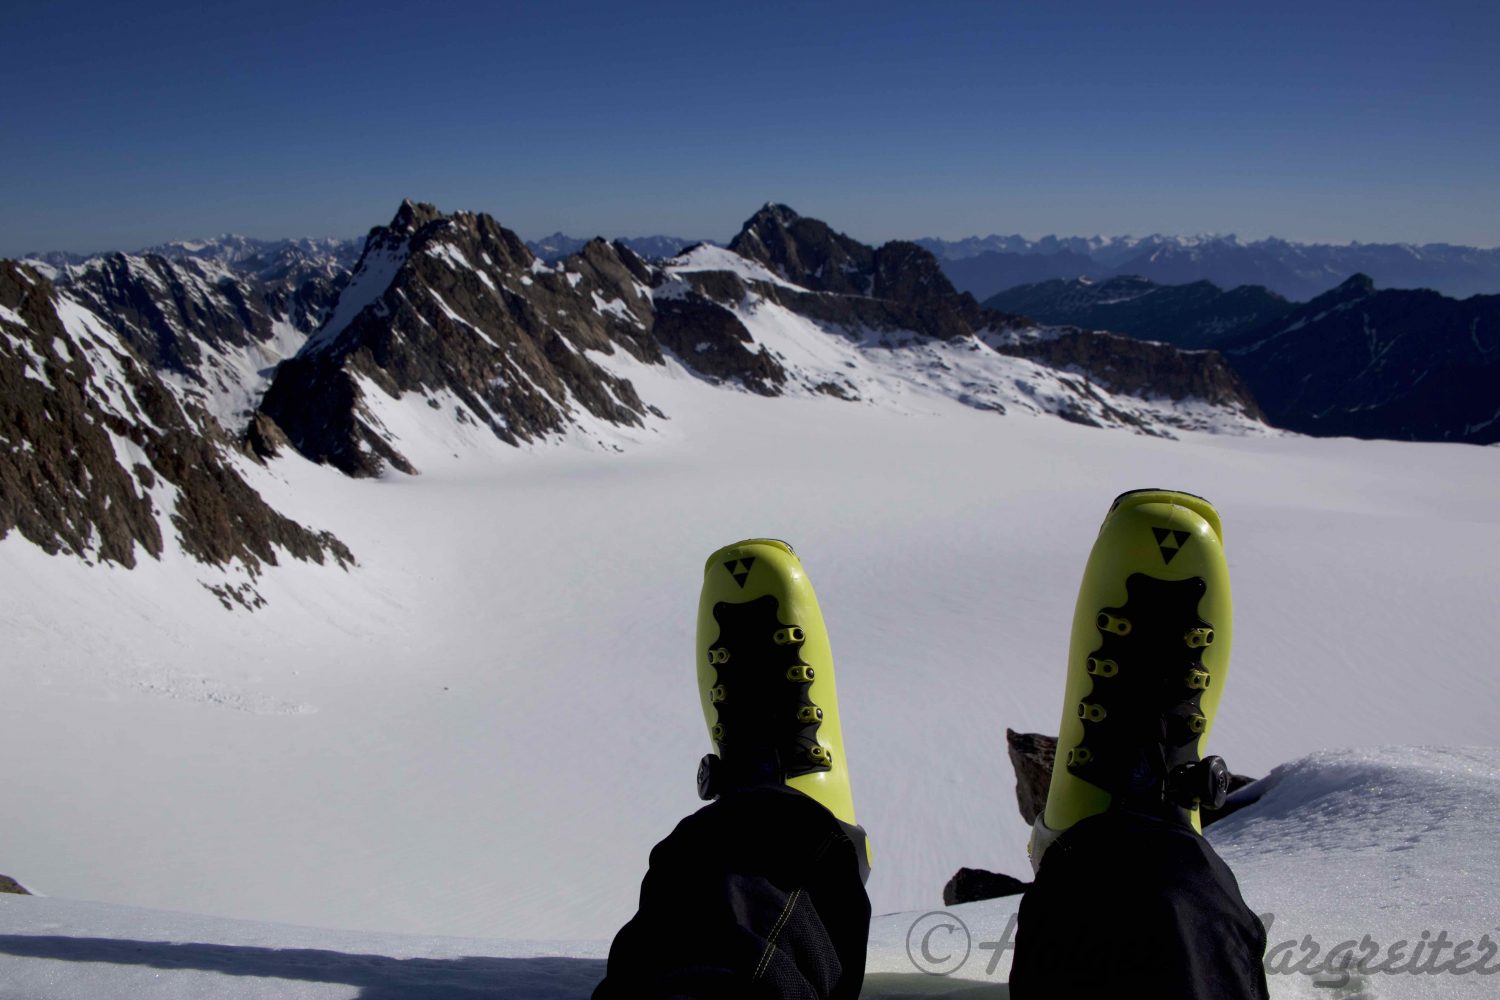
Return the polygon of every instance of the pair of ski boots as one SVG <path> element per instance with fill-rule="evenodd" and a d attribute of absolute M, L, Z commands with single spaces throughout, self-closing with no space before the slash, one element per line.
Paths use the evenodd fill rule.
<path fill-rule="evenodd" d="M 1031 850 L 1034 865 L 1054 837 L 1084 818 L 1115 807 L 1176 808 L 1198 829 L 1200 806 L 1220 807 L 1227 791 L 1228 772 L 1220 758 L 1202 756 L 1229 665 L 1230 595 L 1218 515 L 1207 501 L 1187 493 L 1139 489 L 1114 500 L 1090 555 L 1075 611 L 1062 724 L 1047 805 L 1034 828 Z M 697 620 L 697 669 L 702 706 L 715 751 L 703 757 L 698 774 L 699 795 L 707 800 L 739 787 L 784 783 L 819 801 L 844 825 L 869 865 L 870 841 L 856 822 L 842 740 L 830 644 L 813 589 L 790 545 L 771 539 L 749 539 L 721 549 L 708 558 Z"/>

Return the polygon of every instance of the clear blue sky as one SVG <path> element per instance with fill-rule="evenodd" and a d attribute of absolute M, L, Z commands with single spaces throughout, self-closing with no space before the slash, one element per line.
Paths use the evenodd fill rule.
<path fill-rule="evenodd" d="M 0 52 L 0 251 L 128 249 L 169 238 L 236 232 L 254 236 L 357 235 L 389 219 L 403 196 L 492 214 L 527 238 L 553 232 L 726 238 L 765 200 L 782 201 L 867 241 L 927 235 L 1233 232 L 1305 240 L 1500 243 L 1500 3 L 1488 2 L 1028 3 L 442 3 L 55 3 L 6 0 Z"/>

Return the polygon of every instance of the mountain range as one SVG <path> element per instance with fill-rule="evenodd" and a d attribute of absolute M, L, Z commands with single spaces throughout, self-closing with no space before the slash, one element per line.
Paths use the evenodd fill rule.
<path fill-rule="evenodd" d="M 491 217 L 407 201 L 360 243 L 227 239 L 166 244 L 138 254 L 7 262 L 0 290 L 0 375 L 4 380 L 1 534 L 13 527 L 47 549 L 130 566 L 138 548 L 155 557 L 174 545 L 205 563 L 251 567 L 289 558 L 353 560 L 339 540 L 281 515 L 258 494 L 256 464 L 290 452 L 357 477 L 410 473 L 466 453 L 567 441 L 606 451 L 635 447 L 657 435 L 673 415 L 656 388 L 665 374 L 765 396 L 824 396 L 903 410 L 939 396 L 994 413 L 1032 413 L 1166 437 L 1182 430 L 1266 433 L 1265 420 L 1305 431 L 1487 442 L 1495 439 L 1492 312 L 1430 293 L 1376 292 L 1365 278 L 1298 308 L 1264 289 L 1160 288 L 1139 280 L 1044 287 L 1075 312 L 1044 311 L 1047 294 L 982 303 L 952 284 L 937 256 L 913 241 L 869 246 L 780 204 L 766 204 L 725 247 L 702 242 L 652 260 L 620 241 L 591 240 L 551 262 Z"/>
<path fill-rule="evenodd" d="M 928 238 L 916 241 L 937 255 L 954 286 L 984 299 L 1019 285 L 1052 279 L 1142 277 L 1160 284 L 1184 284 L 1205 280 L 1224 288 L 1258 284 L 1290 300 L 1308 300 L 1362 272 L 1384 287 L 1429 288 L 1450 296 L 1500 293 L 1500 248 L 1483 249 L 1445 244 L 1304 244 L 1273 238 L 1243 243 L 1233 235 L 1192 237 L 1154 235 L 1147 237 L 1047 237 L 1032 241 L 1019 236 L 993 236 L 953 241 Z"/>
<path fill-rule="evenodd" d="M 1050 235 L 1037 239 L 995 234 L 954 240 L 925 237 L 912 241 L 933 253 L 953 286 L 982 300 L 1017 286 L 1054 279 L 1140 277 L 1162 284 L 1186 284 L 1205 280 L 1224 288 L 1258 284 L 1290 300 L 1308 300 L 1362 272 L 1383 287 L 1431 289 L 1453 297 L 1500 293 L 1500 249 L 1429 243 L 1300 243 L 1274 238 L 1245 242 L 1233 235 L 1074 237 Z M 263 240 L 229 235 L 207 239 L 174 241 L 134 251 L 134 256 L 158 255 L 174 260 L 194 258 L 254 272 L 264 280 L 278 280 L 291 268 L 322 268 L 327 276 L 352 268 L 363 250 L 363 239 L 307 239 Z M 720 241 L 658 235 L 617 239 L 645 260 L 667 259 L 700 242 L 723 245 Z M 579 252 L 590 240 L 558 232 L 525 243 L 532 252 L 549 264 Z M 32 253 L 23 258 L 63 268 L 104 254 Z"/>
<path fill-rule="evenodd" d="M 1295 304 L 1261 286 L 1244 285 L 1226 291 L 1206 280 L 1180 285 L 1163 285 L 1134 275 L 1103 280 L 1057 278 L 1015 287 L 985 299 L 985 305 L 998 310 L 1027 315 L 1045 323 L 1074 325 L 1092 329 L 1104 329 L 1191 349 L 1209 348 L 1292 311 Z"/>
<path fill-rule="evenodd" d="M 1252 391 L 1274 425 L 1310 434 L 1494 443 L 1500 435 L 1500 294 L 1456 300 L 1429 290 L 1379 289 L 1369 276 L 1360 274 L 1305 304 L 1290 302 L 1259 285 L 1222 290 L 1208 282 L 1165 286 L 1140 278 L 1053 280 L 1011 289 L 985 301 L 988 307 L 1027 315 L 1047 324 L 1076 324 L 1192 348 L 1218 348 Z"/>
<path fill-rule="evenodd" d="M 332 315 L 294 358 L 279 365 L 258 412 L 252 442 L 266 454 L 277 449 L 282 435 L 300 454 L 358 476 L 418 468 L 390 428 L 412 419 L 389 411 L 420 402 L 431 420 L 479 429 L 512 446 L 585 428 L 603 443 L 665 416 L 637 394 L 630 371 L 672 364 L 698 376 L 765 395 L 819 393 L 854 400 L 880 396 L 882 384 L 895 379 L 1002 412 L 1009 406 L 1048 412 L 1103 426 L 1127 426 L 1159 433 L 1211 419 L 1186 407 L 1149 405 L 1145 393 L 1222 408 L 1228 420 L 1253 420 L 1259 412 L 1219 359 L 1080 331 L 1037 331 L 954 291 L 929 253 L 907 242 L 871 248 L 780 205 L 768 205 L 749 219 L 727 249 L 702 243 L 666 261 L 647 262 L 622 243 L 598 239 L 553 265 L 534 255 L 520 238 L 484 214 L 448 214 L 408 201 L 389 226 L 375 229 Z"/>
<path fill-rule="evenodd" d="M 329 558 L 347 565 L 353 556 L 334 536 L 307 528 L 273 510 L 246 480 L 239 451 L 220 423 L 99 316 L 62 293 L 32 267 L 0 261 L 0 440 L 0 538 L 13 528 L 47 552 L 133 567 L 138 549 L 157 559 L 167 550 L 180 550 L 199 561 L 219 565 L 235 562 L 254 575 L 264 563 L 277 564 L 279 555 L 322 563 Z"/>
<path fill-rule="evenodd" d="M 1377 289 L 1369 275 L 1355 275 L 1343 284 L 1278 317 L 1219 344 L 1233 367 L 1249 383 L 1272 423 L 1305 433 L 1417 440 L 1447 440 L 1483 444 L 1500 443 L 1500 294 L 1455 300 L 1426 289 Z"/>
<path fill-rule="evenodd" d="M 672 258 L 649 263 L 622 243 L 596 239 L 551 265 L 492 218 L 407 201 L 388 225 L 373 228 L 349 271 L 347 243 L 207 241 L 66 262 L 6 262 L 0 357 L 8 390 L 0 420 L 7 502 L 0 523 L 53 550 L 129 566 L 138 548 L 155 557 L 175 544 L 206 563 L 256 566 L 279 557 L 350 559 L 342 544 L 273 510 L 253 487 L 255 461 L 290 452 L 356 476 L 414 472 L 451 454 L 568 440 L 604 450 L 630 447 L 653 436 L 671 415 L 634 384 L 663 371 L 765 396 L 820 395 L 903 409 L 940 396 L 988 411 L 1051 414 L 1076 422 L 1166 436 L 1181 428 L 1265 432 L 1252 396 L 1218 356 L 1078 329 L 1044 327 L 986 308 L 951 286 L 932 255 L 911 242 L 869 247 L 783 206 L 769 204 L 749 219 L 727 249 L 701 243 Z"/>

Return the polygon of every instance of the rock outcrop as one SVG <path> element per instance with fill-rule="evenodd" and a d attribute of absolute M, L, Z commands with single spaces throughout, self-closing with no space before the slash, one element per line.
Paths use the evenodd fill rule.
<path fill-rule="evenodd" d="M 1085 374 L 1089 381 L 1118 395 L 1141 397 L 1160 396 L 1176 401 L 1191 399 L 1236 410 L 1257 421 L 1265 417 L 1251 389 L 1217 351 L 1184 351 L 1165 345 L 1097 331 L 1064 328 L 1048 330 L 1037 335 L 1002 338 L 994 342 L 995 349 L 1040 362 L 1055 369 Z"/>
<path fill-rule="evenodd" d="M 271 369 L 282 359 L 293 355 L 327 313 L 347 276 L 329 261 L 296 256 L 269 262 L 255 256 L 236 259 L 244 271 L 210 255 L 113 254 L 90 258 L 52 273 L 54 284 L 69 298 L 106 322 L 137 355 L 215 417 L 225 431 L 238 432 L 265 391 Z"/>
<path fill-rule="evenodd" d="M 409 394 L 424 396 L 429 406 L 484 428 L 510 445 L 561 432 L 582 415 L 618 425 L 640 425 L 648 409 L 631 384 L 600 367 L 586 352 L 608 355 L 620 348 L 644 363 L 661 363 L 660 347 L 651 333 L 654 315 L 645 265 L 626 248 L 596 240 L 555 266 L 543 265 L 516 235 L 483 214 L 442 215 L 429 205 L 405 202 L 390 225 L 372 231 L 362 257 L 329 319 L 294 358 L 281 364 L 261 404 L 258 416 L 274 422 L 299 453 L 357 476 L 377 475 L 386 464 L 407 473 L 417 470 L 387 434 L 377 411 L 381 399 L 396 401 Z"/>
<path fill-rule="evenodd" d="M 170 533 L 188 555 L 216 566 L 238 561 L 253 573 L 283 555 L 319 562 L 351 563 L 352 554 L 334 536 L 309 530 L 271 509 L 235 468 L 232 444 L 209 416 L 175 393 L 124 339 L 95 315 L 62 296 L 36 269 L 0 261 L 0 519 L 0 538 L 13 529 L 46 551 L 133 567 L 138 549 L 159 559 Z"/>

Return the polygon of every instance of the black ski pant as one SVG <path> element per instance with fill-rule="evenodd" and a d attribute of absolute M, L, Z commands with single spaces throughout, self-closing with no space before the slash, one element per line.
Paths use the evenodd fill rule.
<path fill-rule="evenodd" d="M 1080 821 L 1047 847 L 1037 877 L 1024 895 L 1019 911 L 1010 984 L 1010 1000 L 1059 1000 L 1136 995 L 1161 1000 L 1267 1000 L 1268 990 L 1263 962 L 1267 930 L 1245 903 L 1233 874 L 1207 841 L 1171 809 L 1155 813 L 1117 809 Z"/>
<path fill-rule="evenodd" d="M 856 846 L 829 812 L 813 800 L 781 785 L 732 792 L 687 818 L 652 851 L 637 914 L 618 932 L 610 951 L 606 976 L 593 998 L 854 998 L 862 985 L 871 909 L 859 873 Z M 1162 815 L 1116 810 L 1082 821 L 1052 843 L 1020 906 L 1010 983 L 1010 1000 L 1059 1000 L 1135 995 L 1161 1000 L 1266 1000 L 1268 993 L 1263 963 L 1267 932 L 1244 902 L 1233 874 L 1203 837 L 1165 810 Z"/>
<path fill-rule="evenodd" d="M 817 801 L 784 785 L 764 785 L 730 792 L 682 821 L 670 835 L 652 850 L 637 913 L 617 934 L 610 949 L 606 977 L 595 990 L 594 1000 L 674 998 L 856 998 L 862 985 L 871 910 L 861 877 L 856 846 L 832 814 Z"/>

